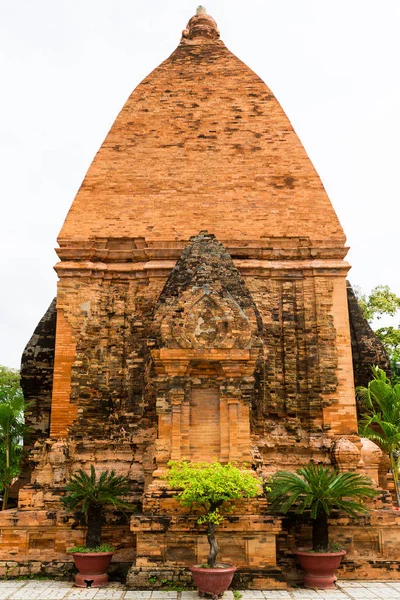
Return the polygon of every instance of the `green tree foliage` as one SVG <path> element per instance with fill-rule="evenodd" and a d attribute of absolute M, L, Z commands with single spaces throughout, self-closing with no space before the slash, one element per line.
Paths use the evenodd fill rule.
<path fill-rule="evenodd" d="M 355 291 L 359 304 L 365 317 L 369 322 L 376 318 L 379 319 L 384 315 L 395 316 L 400 307 L 400 297 L 390 290 L 389 286 L 377 285 L 371 292 L 369 296 L 364 295 L 359 289 Z"/>
<path fill-rule="evenodd" d="M 176 497 L 183 506 L 203 508 L 204 512 L 198 519 L 199 524 L 207 523 L 207 533 L 210 550 L 207 563 L 210 568 L 215 568 L 218 551 L 218 546 L 215 534 L 216 528 L 224 519 L 226 513 L 233 510 L 232 501 L 243 498 L 255 497 L 261 493 L 261 481 L 250 472 L 241 470 L 231 463 L 224 465 L 218 462 L 209 463 L 205 462 L 193 463 L 185 461 L 171 461 L 165 478 L 169 486 L 180 490 Z"/>
<path fill-rule="evenodd" d="M 311 463 L 293 473 L 288 471 L 279 471 L 267 481 L 269 488 L 266 495 L 271 504 L 272 511 L 285 514 L 292 510 L 298 514 L 309 512 L 312 520 L 312 542 L 313 550 L 317 552 L 329 552 L 328 519 L 333 509 L 338 509 L 354 517 L 368 513 L 368 509 L 361 501 L 365 499 L 371 499 L 378 493 L 374 488 L 373 482 L 367 477 L 354 473 L 340 473 L 323 465 Z"/>
<path fill-rule="evenodd" d="M 390 360 L 392 373 L 392 383 L 400 383 L 400 327 L 387 326 L 389 327 L 378 328 L 375 332 L 377 336 L 383 344 L 386 350 Z"/>
<path fill-rule="evenodd" d="M 399 506 L 400 506 L 399 473 L 400 429 L 400 383 L 393 383 L 382 369 L 373 366 L 372 372 L 373 378 L 366 387 L 361 386 L 356 389 L 357 396 L 365 411 L 359 423 L 359 430 L 361 435 L 370 439 L 389 455 L 390 463 Z"/>
<path fill-rule="evenodd" d="M 375 319 L 380 319 L 384 316 L 396 316 L 400 308 L 400 297 L 390 290 L 389 286 L 378 285 L 372 290 L 369 296 L 362 293 L 360 289 L 355 288 L 355 293 L 361 309 L 365 317 L 372 326 Z M 379 328 L 375 330 L 376 336 L 380 339 L 384 346 L 390 359 L 392 374 L 394 382 L 400 382 L 400 325 L 396 327 L 391 326 Z"/>
<path fill-rule="evenodd" d="M 130 506 L 120 498 L 130 493 L 130 483 L 128 478 L 124 476 L 116 475 L 114 470 L 110 471 L 106 470 L 97 477 L 93 464 L 89 475 L 81 469 L 71 476 L 69 481 L 66 486 L 66 495 L 61 499 L 65 507 L 68 511 L 79 510 L 85 514 L 87 521 L 86 548 L 96 548 L 100 546 L 105 507 L 113 507 L 117 509 L 125 508 L 129 510 Z"/>
<path fill-rule="evenodd" d="M 20 386 L 20 376 L 18 371 L 0 365 L 0 490 L 3 494 L 2 510 L 6 510 L 8 505 L 9 493 L 13 479 L 18 476 L 20 469 L 20 463 L 22 455 L 22 441 L 23 435 L 26 430 L 24 423 L 24 412 L 25 404 L 22 390 Z"/>

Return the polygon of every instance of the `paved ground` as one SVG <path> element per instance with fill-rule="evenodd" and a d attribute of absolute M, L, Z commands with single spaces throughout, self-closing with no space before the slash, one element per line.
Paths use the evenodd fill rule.
<path fill-rule="evenodd" d="M 118 600 L 195 600 L 199 598 L 196 592 L 125 591 L 123 584 L 111 583 L 107 588 L 87 589 L 74 588 L 72 583 L 49 580 L 27 581 L 0 580 L 0 600 L 71 600 L 75 599 Z M 287 591 L 239 591 L 243 600 L 400 600 L 400 581 L 385 581 L 373 582 L 340 580 L 337 584 L 337 590 L 319 590 L 294 589 Z M 234 600 L 233 592 L 229 591 L 225 593 L 223 600 Z"/>

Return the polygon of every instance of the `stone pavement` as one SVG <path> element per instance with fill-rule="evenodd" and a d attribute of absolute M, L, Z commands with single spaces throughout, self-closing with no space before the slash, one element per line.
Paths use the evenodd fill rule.
<path fill-rule="evenodd" d="M 68 582 L 49 580 L 24 581 L 0 580 L 0 600 L 77 600 L 82 599 L 111 600 L 195 600 L 199 598 L 196 591 L 186 591 L 182 592 L 170 591 L 127 591 L 122 584 L 112 583 L 106 588 L 87 589 L 75 588 L 72 582 Z M 354 581 L 339 580 L 335 590 L 312 590 L 302 589 L 251 591 L 239 591 L 243 600 L 400 600 L 400 581 Z M 234 600 L 233 591 L 229 591 L 224 594 L 223 600 Z"/>

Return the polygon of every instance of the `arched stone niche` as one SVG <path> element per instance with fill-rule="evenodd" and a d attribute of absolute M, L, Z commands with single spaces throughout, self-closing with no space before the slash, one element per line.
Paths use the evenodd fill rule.
<path fill-rule="evenodd" d="M 213 461 L 247 463 L 251 461 L 250 427 L 250 408 L 254 393 L 254 373 L 261 346 L 259 335 L 261 321 L 254 303 L 230 256 L 214 236 L 203 232 L 191 240 L 168 279 L 158 301 L 154 315 L 154 339 L 149 343 L 156 374 L 158 429 L 155 457 L 157 466 L 154 476 L 162 475 L 169 460 Z"/>

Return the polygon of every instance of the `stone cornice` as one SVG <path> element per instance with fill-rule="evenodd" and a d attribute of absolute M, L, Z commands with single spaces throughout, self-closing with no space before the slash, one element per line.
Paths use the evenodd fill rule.
<path fill-rule="evenodd" d="M 73 241 L 59 240 L 60 246 L 56 251 L 61 261 L 54 267 L 61 278 L 63 276 L 103 277 L 124 276 L 139 278 L 154 276 L 165 277 L 178 260 L 188 241 L 162 242 L 147 242 L 143 238 L 129 239 L 100 239 Z M 292 238 L 288 237 L 246 241 L 228 240 L 222 241 L 242 274 L 267 275 L 269 271 L 278 272 L 297 271 L 301 277 L 301 271 L 322 271 L 345 274 L 349 269 L 348 263 L 343 260 L 348 251 L 347 247 L 338 247 L 326 240 L 317 246 L 311 246 L 309 238 Z"/>
<path fill-rule="evenodd" d="M 158 242 L 147 241 L 143 238 L 108 238 L 99 238 L 91 240 L 59 240 L 60 247 L 55 249 L 61 261 L 89 261 L 94 262 L 117 263 L 162 260 L 177 260 L 189 241 L 185 240 Z M 321 258 L 342 259 L 347 255 L 348 248 L 344 246 L 338 246 L 336 241 L 325 240 L 312 244 L 308 237 L 272 237 L 253 240 L 220 240 L 228 251 L 233 259 L 256 259 L 260 260 L 291 259 Z"/>
<path fill-rule="evenodd" d="M 127 277 L 132 278 L 167 277 L 177 261 L 171 260 L 153 260 L 155 261 L 129 262 L 117 262 L 113 263 L 84 261 L 61 261 L 54 268 L 60 277 L 73 277 L 116 278 Z M 301 277 L 307 274 L 316 274 L 336 276 L 339 274 L 345 276 L 351 267 L 346 261 L 330 259 L 287 260 L 283 259 L 269 260 L 240 260 L 235 259 L 234 262 L 242 275 L 267 276 L 287 276 L 290 272 L 293 277 Z"/>

